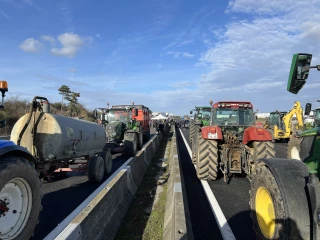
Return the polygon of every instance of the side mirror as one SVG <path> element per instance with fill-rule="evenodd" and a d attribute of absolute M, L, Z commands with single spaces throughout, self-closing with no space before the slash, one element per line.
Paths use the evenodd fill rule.
<path fill-rule="evenodd" d="M 98 113 L 96 109 L 94 111 L 93 109 L 93 114 L 94 118 L 97 118 L 98 117 Z"/>
<path fill-rule="evenodd" d="M 190 114 L 193 114 L 193 111 L 190 111 Z"/>
<path fill-rule="evenodd" d="M 296 94 L 300 91 L 306 82 L 306 80 L 308 77 L 312 58 L 312 54 L 306 54 L 300 53 L 298 54 L 294 54 L 292 60 L 290 71 L 290 73 L 287 86 L 287 91 Z"/>
<path fill-rule="evenodd" d="M 138 116 L 138 109 L 135 109 L 135 116 Z"/>
<path fill-rule="evenodd" d="M 312 105 L 311 103 L 306 103 L 305 109 L 305 113 L 304 113 L 307 117 L 309 115 L 311 111 Z"/>

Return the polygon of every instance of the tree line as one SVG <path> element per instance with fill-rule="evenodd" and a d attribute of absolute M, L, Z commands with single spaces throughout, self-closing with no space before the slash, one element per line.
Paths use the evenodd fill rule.
<path fill-rule="evenodd" d="M 62 97 L 61 102 L 55 102 L 51 103 L 50 112 L 53 114 L 57 114 L 71 117 L 75 117 L 83 119 L 89 121 L 94 121 L 92 111 L 88 111 L 78 100 L 80 93 L 75 92 L 71 91 L 70 87 L 66 85 L 62 85 L 58 90 L 59 93 Z M 18 96 L 13 97 L 5 98 L 4 108 L 0 112 L 0 120 L 6 120 L 6 126 L 0 129 L 0 136 L 6 135 L 10 135 L 13 127 L 16 122 L 24 115 L 28 113 L 32 99 L 28 100 L 20 100 Z"/>

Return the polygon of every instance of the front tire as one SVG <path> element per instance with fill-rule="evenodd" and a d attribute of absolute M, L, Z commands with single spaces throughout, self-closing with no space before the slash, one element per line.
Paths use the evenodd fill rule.
<path fill-rule="evenodd" d="M 124 139 L 124 155 L 127 157 L 134 157 L 137 151 L 137 137 L 135 133 L 126 133 Z"/>
<path fill-rule="evenodd" d="M 300 147 L 301 139 L 293 136 L 292 134 L 288 143 L 287 154 L 287 158 L 289 159 L 293 159 L 300 160 L 301 162 Z"/>
<path fill-rule="evenodd" d="M 38 221 L 39 214 L 41 210 L 41 186 L 38 174 L 32 165 L 26 159 L 18 157 L 9 157 L 0 159 L 0 204 L 2 208 L 0 210 L 0 235 L 0 239 L 6 240 L 9 239 L 17 239 L 21 240 L 28 239 L 33 235 L 34 229 Z"/>

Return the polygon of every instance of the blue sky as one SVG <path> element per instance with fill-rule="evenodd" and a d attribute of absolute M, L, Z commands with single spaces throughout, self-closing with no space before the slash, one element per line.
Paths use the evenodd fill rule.
<path fill-rule="evenodd" d="M 286 91 L 286 86 L 292 54 L 299 52 L 306 52 L 314 54 L 313 63 L 320 64 L 320 51 L 318 47 L 320 38 L 320 0 L 304 1 L 284 0 L 280 3 L 276 0 L 240 0 L 224 1 L 200 0 L 194 1 L 170 0 L 127 0 L 109 1 L 59 0 L 51 1 L 29 0 L 0 0 L 0 78 L 9 81 L 9 96 L 30 100 L 34 95 L 43 95 L 53 102 L 61 101 L 57 89 L 63 84 L 68 85 L 73 91 L 82 93 L 79 99 L 90 111 L 96 107 L 105 107 L 108 101 L 111 105 L 132 103 L 144 104 L 154 111 L 169 112 L 179 115 L 187 114 L 195 105 L 207 105 L 210 99 L 214 101 L 227 100 L 249 100 L 261 112 L 290 109 L 296 99 L 304 105 L 308 101 L 320 98 L 317 90 L 320 86 L 315 69 L 311 72 L 305 88 L 296 96 Z"/>

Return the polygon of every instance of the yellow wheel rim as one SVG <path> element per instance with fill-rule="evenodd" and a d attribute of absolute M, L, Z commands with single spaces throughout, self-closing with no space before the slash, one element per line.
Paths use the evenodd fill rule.
<path fill-rule="evenodd" d="M 275 230 L 275 214 L 274 205 L 271 197 L 269 192 L 266 188 L 262 187 L 259 187 L 256 194 L 255 203 L 255 209 L 259 226 L 261 231 L 266 238 L 270 239 L 274 236 Z"/>

